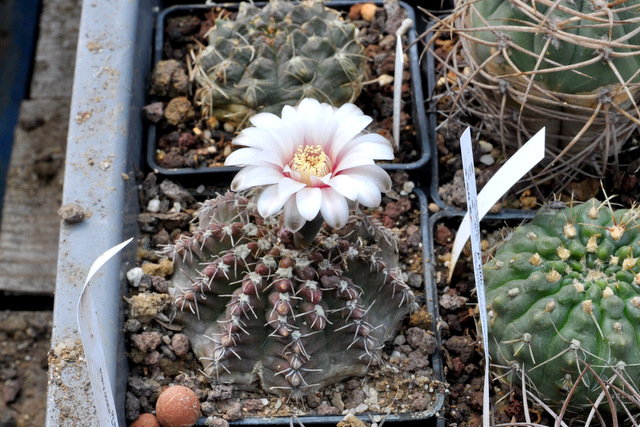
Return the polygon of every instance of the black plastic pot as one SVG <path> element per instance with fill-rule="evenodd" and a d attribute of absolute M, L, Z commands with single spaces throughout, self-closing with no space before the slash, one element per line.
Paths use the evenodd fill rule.
<path fill-rule="evenodd" d="M 431 331 L 437 340 L 437 350 L 431 357 L 431 365 L 435 381 L 444 382 L 444 366 L 442 354 L 440 350 L 441 344 L 440 334 L 437 327 L 439 320 L 439 313 L 436 283 L 431 279 L 430 259 L 429 242 L 432 242 L 431 227 L 428 214 L 426 195 L 419 189 L 414 189 L 419 201 L 422 239 L 423 245 L 423 258 L 425 293 L 425 305 L 428 315 L 431 320 Z M 400 422 L 406 425 L 424 426 L 426 422 L 431 420 L 443 407 L 445 394 L 438 390 L 434 390 L 432 394 L 432 406 L 429 410 L 418 413 L 386 414 L 378 414 L 385 419 L 385 423 L 395 423 Z M 230 422 L 231 425 L 245 426 L 260 425 L 287 426 L 291 425 L 292 417 L 256 417 Z M 321 425 L 334 426 L 343 419 L 345 415 L 333 415 L 329 416 L 299 416 L 294 420 L 301 425 Z M 365 413 L 357 416 L 365 421 L 371 422 L 371 417 L 377 414 L 369 413 Z M 196 425 L 205 426 L 206 418 L 201 417 Z"/>
<path fill-rule="evenodd" d="M 416 132 L 416 143 L 420 158 L 410 163 L 380 163 L 382 167 L 389 171 L 397 170 L 418 171 L 425 167 L 431 157 L 432 147 L 429 128 L 431 122 L 427 120 L 424 102 L 424 95 L 420 70 L 418 46 L 415 42 L 417 37 L 415 27 L 408 32 L 409 47 L 408 51 L 412 93 L 412 115 Z M 169 168 L 161 167 L 156 160 L 157 136 L 156 125 L 150 124 L 148 130 L 148 140 L 146 154 L 147 164 L 153 171 L 160 175 L 168 176 L 175 180 L 186 180 L 215 178 L 217 183 L 229 182 L 231 177 L 240 169 L 234 166 L 223 166 L 196 168 Z M 154 64 L 162 59 L 162 50 L 164 39 L 164 25 L 167 18 L 210 9 L 212 6 L 200 5 L 181 5 L 169 7 L 159 13 L 156 24 Z M 348 10 L 348 7 L 359 2 L 353 1 L 327 1 L 326 6 L 341 10 Z M 409 18 L 416 22 L 416 15 L 413 8 L 406 3 L 398 2 L 406 10 Z M 225 3 L 216 5 L 231 10 L 237 10 L 238 3 Z M 382 1 L 374 1 L 378 6 L 383 5 Z"/>
<path fill-rule="evenodd" d="M 421 64 L 422 73 L 426 84 L 427 113 L 430 120 L 431 120 L 429 128 L 430 134 L 428 139 L 431 144 L 431 151 L 432 155 L 429 164 L 429 173 L 428 192 L 430 200 L 436 204 L 441 211 L 444 211 L 443 216 L 460 216 L 465 214 L 466 210 L 455 206 L 449 205 L 440 197 L 439 190 L 439 164 L 437 144 L 437 121 L 436 117 L 437 111 L 437 106 L 432 97 L 435 92 L 436 80 L 435 61 L 432 53 L 430 49 L 425 49 Z M 522 209 L 502 209 L 497 213 L 489 214 L 484 218 L 491 219 L 509 219 L 530 218 L 536 212 Z M 423 40 L 428 41 L 432 34 L 429 30 L 434 21 L 427 23 Z"/>

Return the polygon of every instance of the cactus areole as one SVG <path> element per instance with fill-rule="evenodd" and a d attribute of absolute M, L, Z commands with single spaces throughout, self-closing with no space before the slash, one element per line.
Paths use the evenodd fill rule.
<path fill-rule="evenodd" d="M 259 112 L 269 112 L 279 114 L 284 105 L 294 105 L 304 98 L 310 97 L 337 107 L 356 100 L 366 79 L 366 65 L 363 46 L 357 41 L 355 25 L 340 18 L 338 11 L 325 7 L 320 1 L 306 1 L 295 5 L 287 0 L 272 0 L 262 8 L 241 1 L 236 19 L 219 18 L 208 34 L 209 43 L 198 55 L 194 64 L 194 79 L 198 88 L 195 97 L 205 116 L 212 117 L 235 126 L 245 126 L 248 118 Z"/>
<path fill-rule="evenodd" d="M 576 382 L 579 382 L 571 397 L 570 407 L 577 411 L 591 407 L 603 390 L 594 373 L 600 378 L 628 391 L 628 383 L 637 388 L 640 375 L 640 238 L 637 221 L 640 212 L 636 209 L 612 211 L 608 204 L 593 199 L 585 203 L 562 209 L 542 208 L 530 223 L 517 227 L 484 268 L 488 302 L 491 362 L 505 381 L 518 384 L 524 371 L 527 388 L 548 403 L 561 405 Z"/>
<path fill-rule="evenodd" d="M 478 40 L 475 44 L 478 64 L 488 61 L 487 67 L 494 75 L 515 77 L 521 72 L 537 71 L 534 81 L 546 89 L 557 93 L 576 94 L 621 88 L 624 81 L 627 85 L 640 82 L 640 75 L 637 71 L 640 67 L 640 34 L 638 30 L 637 11 L 640 4 L 639 0 L 617 1 L 595 0 L 558 1 L 498 0 L 480 0 L 473 3 L 475 11 L 470 14 L 468 28 Z M 503 55 L 493 55 L 504 46 L 508 59 Z M 515 46 L 507 48 L 508 40 Z"/>

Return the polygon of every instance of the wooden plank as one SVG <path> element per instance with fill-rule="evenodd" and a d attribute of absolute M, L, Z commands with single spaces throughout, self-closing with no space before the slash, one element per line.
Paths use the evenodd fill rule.
<path fill-rule="evenodd" d="M 40 17 L 40 32 L 37 44 L 33 75 L 30 90 L 30 99 L 70 98 L 72 88 L 82 0 L 43 0 L 42 11 Z"/>
<path fill-rule="evenodd" d="M 70 104 L 70 99 L 48 100 L 25 100 L 21 106 L 8 175 L 0 229 L 0 290 L 22 293 L 50 294 L 54 293 L 60 220 L 57 212 L 60 206 L 64 173 L 64 160 Z"/>

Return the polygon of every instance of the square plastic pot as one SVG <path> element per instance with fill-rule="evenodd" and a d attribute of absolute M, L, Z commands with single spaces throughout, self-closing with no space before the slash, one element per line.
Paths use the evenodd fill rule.
<path fill-rule="evenodd" d="M 425 95 L 428 105 L 427 109 L 430 122 L 429 130 L 430 134 L 428 139 L 431 145 L 430 150 L 432 154 L 429 164 L 428 171 L 428 192 L 430 200 L 436 204 L 442 212 L 444 210 L 444 216 L 455 216 L 464 215 L 466 210 L 446 203 L 440 196 L 439 191 L 440 182 L 439 177 L 439 163 L 437 143 L 437 121 L 436 117 L 437 107 L 437 103 L 432 97 L 435 92 L 436 82 L 435 60 L 431 48 L 426 48 L 424 54 L 421 64 L 420 64 L 425 85 Z M 485 216 L 489 219 L 506 219 L 529 218 L 536 212 L 522 209 L 501 209 L 499 212 Z M 430 40 L 433 33 L 429 30 L 435 22 L 431 21 L 426 24 L 425 33 L 422 39 L 424 41 Z"/>
<path fill-rule="evenodd" d="M 412 106 L 412 116 L 416 133 L 416 147 L 418 151 L 418 159 L 409 163 L 381 163 L 382 167 L 389 171 L 397 170 L 418 171 L 425 167 L 431 157 L 432 144 L 429 138 L 430 134 L 429 125 L 436 121 L 428 121 L 426 115 L 418 46 L 416 42 L 416 26 L 418 22 L 414 8 L 405 2 L 398 2 L 406 11 L 408 16 L 416 25 L 408 31 L 409 46 L 408 53 L 411 78 Z M 160 166 L 157 161 L 157 130 L 155 124 L 149 124 L 146 157 L 147 163 L 157 174 L 170 177 L 175 180 L 193 182 L 194 178 L 200 179 L 215 178 L 217 182 L 229 182 L 231 177 L 240 169 L 234 166 L 221 166 L 194 168 L 168 168 Z M 154 51 L 154 64 L 162 60 L 165 22 L 167 18 L 210 9 L 211 6 L 199 4 L 195 5 L 179 5 L 170 7 L 160 12 L 157 18 Z M 357 1 L 326 1 L 326 6 L 345 12 Z M 238 3 L 226 3 L 218 5 L 231 10 L 238 10 Z M 379 6 L 383 5 L 383 1 L 374 1 Z M 260 5 L 265 3 L 255 3 Z"/>
<path fill-rule="evenodd" d="M 143 169 L 143 142 L 145 138 L 141 110 L 146 103 L 147 77 L 151 68 L 153 29 L 157 13 L 163 5 L 159 0 L 116 0 L 104 3 L 85 0 L 83 4 L 75 72 L 67 146 L 63 205 L 76 205 L 84 211 L 84 219 L 79 222 L 61 222 L 51 350 L 49 360 L 49 380 L 47 400 L 47 426 L 106 425 L 97 416 L 87 367 L 76 318 L 78 300 L 91 265 L 103 252 L 138 233 L 137 220 L 139 208 L 136 178 Z M 96 317 L 100 320 L 100 332 L 107 365 L 104 374 L 111 384 L 116 405 L 117 419 L 108 425 L 126 425 L 124 408 L 128 373 L 124 335 L 122 325 L 125 309 L 123 300 L 127 287 L 124 273 L 136 265 L 137 244 L 130 244 L 124 251 L 105 264 L 93 278 Z M 434 332 L 438 317 L 434 290 L 426 289 L 427 308 L 433 319 Z M 429 242 L 429 233 L 426 200 L 423 194 L 420 201 L 423 227 L 423 242 Z M 443 378 L 442 357 L 438 349 L 431 361 L 437 381 Z M 444 395 L 436 394 L 431 415 L 435 414 L 443 405 Z M 264 420 L 248 419 L 240 424 L 267 424 Z M 309 419 L 308 423 L 333 423 L 325 419 Z M 289 424 L 288 419 L 276 422 Z M 401 420 L 414 419 L 409 415 Z"/>

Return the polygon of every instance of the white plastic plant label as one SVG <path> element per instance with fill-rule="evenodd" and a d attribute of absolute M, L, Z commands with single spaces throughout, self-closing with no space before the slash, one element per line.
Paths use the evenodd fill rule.
<path fill-rule="evenodd" d="M 132 238 L 108 250 L 99 256 L 91 266 L 78 302 L 77 313 L 78 326 L 84 350 L 94 397 L 97 415 L 101 427 L 118 427 L 118 420 L 114 397 L 108 374 L 99 322 L 96 314 L 90 281 L 98 270 L 109 260 L 134 239 Z"/>
<path fill-rule="evenodd" d="M 478 210 L 478 220 L 482 219 L 495 203 L 514 185 L 537 164 L 544 158 L 545 148 L 545 128 L 542 128 L 505 163 L 487 183 L 477 196 Z M 448 280 L 451 281 L 452 273 L 460 254 L 470 235 L 470 221 L 469 214 L 467 211 L 457 232 L 452 249 L 449 269 Z M 470 132 L 467 128 L 461 138 L 461 149 L 463 144 L 471 144 Z"/>
<path fill-rule="evenodd" d="M 539 132 L 509 160 L 487 184 L 480 195 L 477 194 L 472 146 L 469 127 L 463 134 L 460 141 L 468 210 L 459 229 L 454 243 L 449 273 L 449 280 L 458 257 L 466 240 L 470 237 L 471 243 L 474 273 L 481 325 L 481 332 L 484 345 L 485 370 L 484 375 L 483 406 L 483 426 L 490 426 L 489 382 L 489 360 L 487 307 L 484 289 L 484 278 L 483 274 L 480 227 L 480 221 L 494 203 L 526 173 L 544 157 L 544 128 Z"/>
<path fill-rule="evenodd" d="M 400 120 L 402 101 L 401 99 L 402 78 L 404 67 L 404 55 L 402 45 L 402 36 L 413 27 L 413 22 L 410 18 L 405 18 L 396 32 L 396 48 L 394 70 L 394 86 L 393 109 L 393 125 L 392 129 L 393 135 L 393 142 L 396 149 L 398 149 L 400 144 Z"/>

